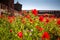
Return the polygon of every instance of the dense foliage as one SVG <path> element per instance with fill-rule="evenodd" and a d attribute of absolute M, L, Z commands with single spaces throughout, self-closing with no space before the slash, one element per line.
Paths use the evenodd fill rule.
<path fill-rule="evenodd" d="M 0 18 L 0 40 L 57 40 L 58 36 L 60 39 L 60 19 L 55 19 L 57 18 L 51 17 L 52 18 L 41 16 L 37 16 L 37 14 L 38 14 L 36 9 L 33 10 L 28 13 L 24 13 L 23 12 L 24 16 L 11 16 L 1 15 Z M 59 38 L 58 40 L 60 40 Z"/>

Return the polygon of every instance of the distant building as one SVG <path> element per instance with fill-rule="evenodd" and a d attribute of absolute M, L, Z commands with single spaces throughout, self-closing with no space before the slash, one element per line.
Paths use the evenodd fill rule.
<path fill-rule="evenodd" d="M 13 10 L 14 6 L 14 0 L 0 0 L 0 3 L 5 5 L 9 7 L 7 8 L 12 8 Z"/>
<path fill-rule="evenodd" d="M 14 9 L 18 11 L 21 11 L 22 9 L 22 3 L 21 5 L 18 1 L 15 5 L 14 3 Z"/>
<path fill-rule="evenodd" d="M 2 9 L 1 14 L 4 14 L 5 11 L 8 12 L 8 15 L 14 15 L 14 0 L 0 0 L 0 9 Z M 11 13 L 9 14 L 9 13 Z"/>
<path fill-rule="evenodd" d="M 38 10 L 38 14 L 45 14 L 45 13 L 49 14 L 53 14 L 57 17 L 60 17 L 60 10 Z"/>

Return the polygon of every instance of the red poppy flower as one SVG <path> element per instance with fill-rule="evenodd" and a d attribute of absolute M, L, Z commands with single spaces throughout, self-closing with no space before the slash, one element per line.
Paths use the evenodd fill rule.
<path fill-rule="evenodd" d="M 23 37 L 23 33 L 22 32 L 18 32 L 18 35 L 21 39 Z"/>
<path fill-rule="evenodd" d="M 38 26 L 36 26 L 36 28 L 37 30 L 42 31 L 44 29 Z"/>
<path fill-rule="evenodd" d="M 14 19 L 16 17 L 12 16 L 8 16 L 8 19 Z"/>
<path fill-rule="evenodd" d="M 21 20 L 23 21 L 21 22 L 25 24 L 25 20 Z"/>
<path fill-rule="evenodd" d="M 60 18 L 58 21 L 57 19 L 57 24 L 60 25 Z"/>
<path fill-rule="evenodd" d="M 30 17 L 30 23 L 33 23 L 33 21 Z"/>
<path fill-rule="evenodd" d="M 47 39 L 51 38 L 50 37 L 49 33 L 48 32 L 44 32 L 42 36 L 42 39 L 46 38 Z"/>
<path fill-rule="evenodd" d="M 44 17 L 42 16 L 40 16 L 39 19 L 41 22 L 44 21 Z"/>
<path fill-rule="evenodd" d="M 21 21 L 24 25 L 25 24 L 25 20 L 22 18 L 21 17 Z"/>
<path fill-rule="evenodd" d="M 44 29 L 40 27 L 39 30 L 40 31 L 42 31 Z"/>
<path fill-rule="evenodd" d="M 55 15 L 51 15 L 51 18 L 55 18 Z"/>
<path fill-rule="evenodd" d="M 39 26 L 36 26 L 37 29 L 39 29 Z"/>
<path fill-rule="evenodd" d="M 13 19 L 15 19 L 15 16 L 12 16 Z"/>
<path fill-rule="evenodd" d="M 30 19 L 30 23 L 31 22 L 34 20 Z"/>
<path fill-rule="evenodd" d="M 27 15 L 26 18 L 30 18 L 30 15 Z"/>
<path fill-rule="evenodd" d="M 36 9 L 32 10 L 32 13 L 36 16 L 38 13 Z"/>
<path fill-rule="evenodd" d="M 46 20 L 46 23 L 50 22 L 49 21 L 48 17 Z"/>
<path fill-rule="evenodd" d="M 15 17 L 13 16 L 8 16 L 8 20 L 11 24 L 12 23 Z"/>
<path fill-rule="evenodd" d="M 8 20 L 9 19 L 12 17 L 8 16 Z"/>
<path fill-rule="evenodd" d="M 12 30 L 9 31 L 12 32 Z"/>
<path fill-rule="evenodd" d="M 9 22 L 12 23 L 13 21 L 13 19 L 9 19 Z"/>

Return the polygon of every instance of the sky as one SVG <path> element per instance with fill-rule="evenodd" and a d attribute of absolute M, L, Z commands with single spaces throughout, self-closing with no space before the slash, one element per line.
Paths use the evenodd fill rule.
<path fill-rule="evenodd" d="M 14 4 L 15 3 L 18 1 L 21 5 L 22 3 L 22 10 L 30 10 L 34 9 L 41 10 L 60 10 L 60 0 L 14 0 Z"/>

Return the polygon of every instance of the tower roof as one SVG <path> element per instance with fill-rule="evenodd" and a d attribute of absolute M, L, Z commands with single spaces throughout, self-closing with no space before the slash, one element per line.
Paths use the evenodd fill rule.
<path fill-rule="evenodd" d="M 18 1 L 14 4 L 21 5 L 23 5 L 18 2 Z"/>
<path fill-rule="evenodd" d="M 20 4 L 17 0 L 16 4 Z"/>

